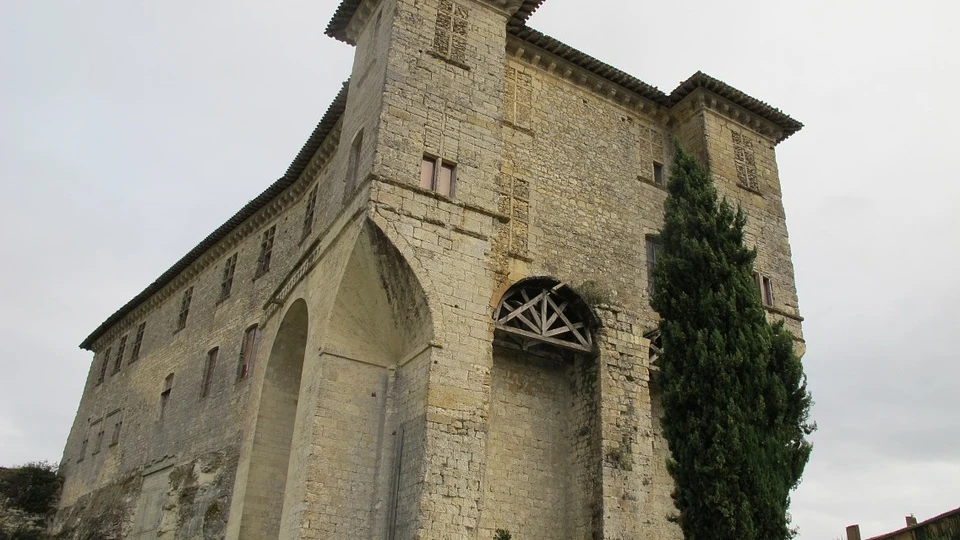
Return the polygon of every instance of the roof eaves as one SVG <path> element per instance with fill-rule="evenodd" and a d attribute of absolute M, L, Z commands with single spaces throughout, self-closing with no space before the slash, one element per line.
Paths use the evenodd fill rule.
<path fill-rule="evenodd" d="M 913 525 L 909 526 L 893 531 L 869 538 L 866 540 L 884 540 L 893 538 L 907 531 L 919 529 L 933 523 L 955 516 L 960 518 L 960 507 L 958 507 Z"/>
<path fill-rule="evenodd" d="M 620 70 L 566 44 L 559 40 L 526 26 L 511 27 L 507 31 L 515 37 L 553 54 L 603 78 L 630 90 L 655 103 L 669 107 L 671 103 L 668 96 L 660 90 Z"/>
<path fill-rule="evenodd" d="M 776 125 L 782 130 L 783 135 L 777 140 L 777 144 L 802 129 L 803 124 L 784 113 L 780 110 L 741 91 L 720 80 L 699 71 L 681 83 L 669 96 L 672 107 L 699 88 L 703 88 L 724 98 L 754 114 L 771 122 Z"/>
<path fill-rule="evenodd" d="M 346 35 L 346 29 L 350 21 L 363 0 L 343 0 L 330 20 L 324 34 L 330 37 L 351 45 L 355 45 L 355 42 Z"/>
<path fill-rule="evenodd" d="M 283 176 L 277 180 L 193 248 L 152 283 L 103 322 L 80 344 L 80 348 L 90 350 L 94 342 L 139 305 L 158 292 L 203 255 L 208 250 L 288 188 L 297 180 L 321 145 L 336 125 L 345 110 L 348 85 L 347 80 L 314 130 Z"/>
<path fill-rule="evenodd" d="M 346 34 L 346 30 L 350 22 L 363 0 L 343 0 L 329 22 L 325 31 L 326 35 L 350 45 L 356 45 L 355 41 Z M 532 15 L 546 0 L 524 0 L 519 8 L 507 22 L 507 28 L 522 27 Z"/>
<path fill-rule="evenodd" d="M 524 0 L 520 7 L 508 22 L 508 27 L 520 27 L 525 25 L 534 12 L 536 12 L 539 8 L 546 0 Z"/>

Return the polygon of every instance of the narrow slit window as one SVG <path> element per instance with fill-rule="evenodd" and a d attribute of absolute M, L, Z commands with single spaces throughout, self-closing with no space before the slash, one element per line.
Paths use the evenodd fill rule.
<path fill-rule="evenodd" d="M 344 195 L 345 199 L 350 198 L 359 186 L 360 181 L 359 177 L 360 171 L 360 161 L 363 142 L 363 132 L 361 129 L 355 137 L 351 146 L 350 153 L 348 159 L 348 164 L 345 193 Z"/>
<path fill-rule="evenodd" d="M 97 381 L 97 385 L 101 384 L 104 381 L 111 357 L 112 348 L 108 348 L 102 355 L 102 362 L 101 360 L 99 375 Z"/>
<path fill-rule="evenodd" d="M 646 240 L 647 276 L 647 289 L 648 297 L 652 297 L 655 291 L 654 278 L 654 271 L 661 253 L 662 247 L 658 239 L 654 237 L 648 237 Z"/>
<path fill-rule="evenodd" d="M 159 419 L 162 421 L 165 417 L 171 396 L 174 378 L 174 374 L 171 373 L 165 378 L 162 391 L 160 395 L 160 406 Z"/>
<path fill-rule="evenodd" d="M 764 305 L 773 307 L 774 303 L 774 298 L 773 283 L 771 278 L 767 276 L 763 276 L 762 281 L 763 289 L 763 293 Z"/>
<path fill-rule="evenodd" d="M 245 331 L 242 344 L 237 373 L 237 379 L 240 380 L 244 379 L 252 372 L 256 354 L 256 350 L 260 333 L 257 325 L 253 325 Z"/>
<path fill-rule="evenodd" d="M 220 291 L 220 301 L 228 299 L 231 295 L 237 261 L 238 257 L 238 253 L 235 253 L 225 261 Z"/>
<path fill-rule="evenodd" d="M 218 358 L 219 348 L 215 347 L 208 352 L 204 369 L 201 387 L 201 398 L 205 397 L 209 394 L 212 384 L 217 358 Z"/>
<path fill-rule="evenodd" d="M 104 436 L 104 430 L 102 424 L 102 422 L 98 422 L 95 429 L 99 429 L 95 437 L 94 442 L 94 446 L 92 452 L 93 456 L 99 453 L 101 449 Z"/>
<path fill-rule="evenodd" d="M 774 305 L 774 297 L 773 282 L 770 277 L 759 273 L 754 273 L 754 281 L 761 299 L 762 306 L 771 307 Z"/>
<path fill-rule="evenodd" d="M 113 370 L 113 374 L 120 372 L 122 365 L 123 358 L 126 344 L 128 337 L 126 334 L 120 340 L 116 356 Z"/>
<path fill-rule="evenodd" d="M 312 190 L 308 197 L 307 202 L 303 225 L 302 238 L 306 238 L 312 231 L 313 224 L 315 216 L 316 201 L 318 192 L 318 184 Z"/>
<path fill-rule="evenodd" d="M 177 330 L 181 330 L 186 327 L 190 306 L 192 299 L 193 287 L 189 287 L 184 293 L 182 299 L 178 317 Z"/>
<path fill-rule="evenodd" d="M 271 262 L 276 230 L 276 224 L 265 231 L 262 236 L 260 256 L 258 258 L 258 263 L 256 277 L 259 277 L 265 274 L 269 271 Z"/>
<path fill-rule="evenodd" d="M 145 332 L 145 328 L 146 322 L 142 322 L 138 327 L 129 362 L 130 363 L 136 362 L 140 357 Z"/>

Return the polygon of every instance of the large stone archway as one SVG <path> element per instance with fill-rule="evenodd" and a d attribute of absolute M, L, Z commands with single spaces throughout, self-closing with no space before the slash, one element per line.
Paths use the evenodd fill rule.
<path fill-rule="evenodd" d="M 290 466 L 290 461 L 309 326 L 307 304 L 302 298 L 291 303 L 280 325 L 267 362 L 256 423 L 250 460 L 250 469 L 240 528 L 240 538 L 278 538 L 288 475 L 297 473 Z"/>
<path fill-rule="evenodd" d="M 552 278 L 531 278 L 517 283 L 503 295 L 494 314 L 495 334 L 491 374 L 490 407 L 480 537 L 491 536 L 496 529 L 507 529 L 514 537 L 538 540 L 589 538 L 597 527 L 596 502 L 600 487 L 599 389 L 596 374 L 596 354 L 593 335 L 596 319 L 588 305 L 573 291 Z"/>

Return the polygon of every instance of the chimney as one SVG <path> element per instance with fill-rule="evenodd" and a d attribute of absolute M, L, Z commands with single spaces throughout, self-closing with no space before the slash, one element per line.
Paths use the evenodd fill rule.
<path fill-rule="evenodd" d="M 917 525 L 917 520 L 913 514 L 905 517 L 907 527 L 912 527 Z"/>
<path fill-rule="evenodd" d="M 859 526 L 857 523 L 846 528 L 846 532 L 847 540 L 861 540 L 861 536 Z"/>

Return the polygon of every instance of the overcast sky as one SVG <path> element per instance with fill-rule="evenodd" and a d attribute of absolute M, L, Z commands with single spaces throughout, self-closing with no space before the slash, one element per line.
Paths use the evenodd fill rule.
<path fill-rule="evenodd" d="M 807 125 L 777 149 L 808 351 L 804 359 L 820 428 L 803 483 L 793 498 L 793 515 L 803 540 L 838 539 L 847 524 L 860 523 L 865 537 L 901 527 L 907 513 L 924 519 L 960 505 L 960 359 L 958 352 L 960 289 L 960 189 L 955 156 L 960 145 L 957 88 L 960 84 L 960 3 L 928 0 L 686 1 L 548 0 L 529 24 L 668 92 L 699 69 L 778 107 Z M 322 34 L 337 4 L 332 0 L 93 0 L 0 0 L 0 286 L 0 423 L 0 466 L 40 459 L 59 461 L 92 357 L 76 346 L 88 333 L 284 171 L 348 75 L 352 49 Z"/>

